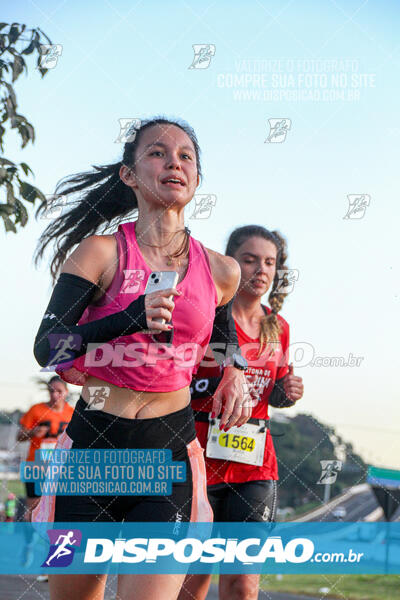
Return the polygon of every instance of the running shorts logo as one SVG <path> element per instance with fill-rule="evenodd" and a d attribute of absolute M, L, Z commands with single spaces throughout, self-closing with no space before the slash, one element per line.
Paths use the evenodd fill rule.
<path fill-rule="evenodd" d="M 178 510 L 175 516 L 176 516 L 175 522 L 173 530 L 173 535 L 178 535 L 180 530 L 183 517 L 182 513 Z"/>
<path fill-rule="evenodd" d="M 262 516 L 263 521 L 268 521 L 270 519 L 271 511 L 270 507 L 267 505 L 266 505 L 263 513 Z"/>

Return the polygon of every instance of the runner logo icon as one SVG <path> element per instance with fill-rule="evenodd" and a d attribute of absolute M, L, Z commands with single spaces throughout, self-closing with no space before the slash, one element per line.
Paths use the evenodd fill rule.
<path fill-rule="evenodd" d="M 68 567 L 72 562 L 75 551 L 75 548 L 80 546 L 82 538 L 82 532 L 77 529 L 55 529 L 47 531 L 50 542 L 50 546 L 48 554 L 44 562 L 41 566 L 44 567 Z"/>
<path fill-rule="evenodd" d="M 336 482 L 337 476 L 342 467 L 342 461 L 336 460 L 320 460 L 321 466 L 321 470 L 322 470 L 320 478 L 317 482 L 317 484 L 332 484 Z"/>

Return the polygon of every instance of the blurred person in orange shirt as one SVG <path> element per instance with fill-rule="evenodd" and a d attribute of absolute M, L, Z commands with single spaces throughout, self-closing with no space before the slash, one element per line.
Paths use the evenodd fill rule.
<path fill-rule="evenodd" d="M 48 402 L 43 402 L 35 404 L 20 418 L 20 428 L 17 434 L 17 441 L 20 442 L 30 440 L 30 445 L 26 461 L 34 461 L 35 457 L 35 451 L 39 449 L 51 449 L 55 447 L 57 438 L 64 430 L 68 424 L 73 414 L 73 409 L 66 401 L 69 391 L 66 383 L 58 376 L 53 376 L 47 383 L 50 398 Z M 35 493 L 33 482 L 25 482 L 27 498 L 25 519 L 30 522 L 32 511 L 40 499 L 40 495 Z"/>

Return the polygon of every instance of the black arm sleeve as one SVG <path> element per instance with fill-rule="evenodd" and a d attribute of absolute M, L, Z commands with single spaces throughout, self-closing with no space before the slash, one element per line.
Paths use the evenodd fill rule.
<path fill-rule="evenodd" d="M 234 353 L 240 353 L 238 338 L 232 313 L 233 297 L 228 303 L 222 306 L 218 306 L 216 309 L 212 333 L 209 344 L 216 360 L 220 365 L 221 359 L 221 354 L 217 352 L 218 349 L 224 351 L 223 356 L 226 358 Z"/>
<path fill-rule="evenodd" d="M 274 387 L 268 399 L 268 404 L 273 407 L 278 408 L 283 408 L 293 406 L 295 403 L 295 401 L 290 400 L 286 395 L 283 384 L 284 377 L 275 381 Z"/>
<path fill-rule="evenodd" d="M 97 285 L 81 277 L 72 274 L 62 273 L 57 282 L 35 339 L 34 348 L 34 354 L 37 361 L 42 367 L 67 363 L 84 354 L 88 351 L 87 346 L 91 344 L 90 350 L 115 338 L 147 329 L 146 315 L 144 301 L 146 296 L 142 295 L 136 299 L 124 310 L 94 321 L 80 325 L 75 325 L 93 298 Z"/>

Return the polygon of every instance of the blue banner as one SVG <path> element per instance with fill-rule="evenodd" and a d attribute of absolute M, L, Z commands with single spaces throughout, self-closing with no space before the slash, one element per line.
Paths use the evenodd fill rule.
<path fill-rule="evenodd" d="M 168 449 L 124 449 L 48 449 L 35 451 L 35 461 L 23 461 L 20 466 L 20 477 L 22 482 L 33 482 L 36 495 L 42 495 L 153 495 L 171 495 L 173 482 L 186 481 L 186 462 L 172 460 L 172 451 Z"/>
<path fill-rule="evenodd" d="M 271 573 L 400 574 L 400 523 L 210 523 L 76 523 L 0 523 L 0 574 L 83 573 Z"/>

